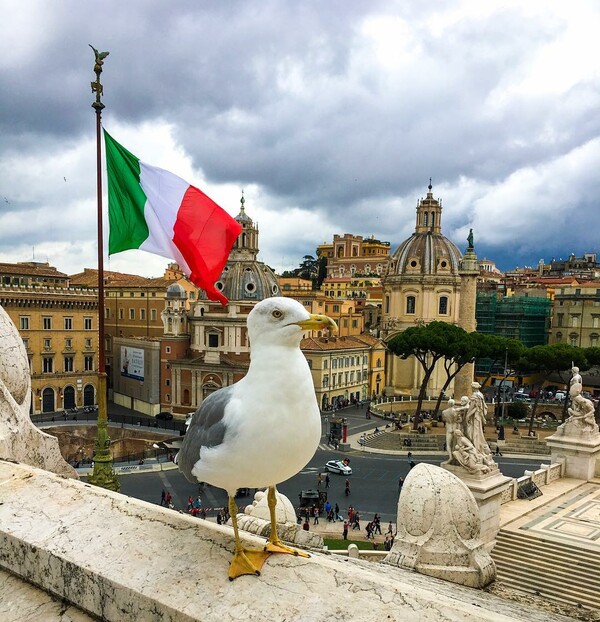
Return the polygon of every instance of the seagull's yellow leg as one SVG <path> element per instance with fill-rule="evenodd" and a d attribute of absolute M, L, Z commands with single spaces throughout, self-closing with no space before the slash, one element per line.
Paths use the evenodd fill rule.
<path fill-rule="evenodd" d="M 238 577 L 244 575 L 260 575 L 260 570 L 270 553 L 264 550 L 254 549 L 245 549 L 242 544 L 239 535 L 237 520 L 238 507 L 233 498 L 229 495 L 229 512 L 231 517 L 234 532 L 235 546 L 234 556 L 231 562 L 229 570 L 229 579 L 233 580 Z"/>
<path fill-rule="evenodd" d="M 276 490 L 275 486 L 270 486 L 268 490 L 268 506 L 270 511 L 271 529 L 269 540 L 265 546 L 264 550 L 270 553 L 284 553 L 304 557 L 311 557 L 308 553 L 287 546 L 282 543 L 278 536 L 276 526 L 276 514 L 275 510 L 276 504 Z"/>

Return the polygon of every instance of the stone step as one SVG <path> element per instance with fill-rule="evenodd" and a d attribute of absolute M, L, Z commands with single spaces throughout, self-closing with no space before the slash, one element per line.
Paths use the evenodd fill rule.
<path fill-rule="evenodd" d="M 512 564 L 497 564 L 497 578 L 504 583 L 513 587 L 539 593 L 543 596 L 552 599 L 561 598 L 572 604 L 580 604 L 595 608 L 600 607 L 600 596 L 596 590 L 586 587 L 587 575 L 572 575 L 568 581 L 561 577 L 556 579 L 552 574 L 538 571 L 534 573 L 535 569 L 524 567 L 518 563 Z"/>
<path fill-rule="evenodd" d="M 592 560 L 596 560 L 600 568 L 600 553 L 595 551 L 591 551 L 580 545 L 569 544 L 562 542 L 547 539 L 519 531 L 508 531 L 500 530 L 497 537 L 497 542 L 518 545 L 522 545 L 539 548 L 545 551 L 552 550 L 556 551 L 565 556 L 573 556 L 584 555 L 586 559 Z"/>
<path fill-rule="evenodd" d="M 537 569 L 548 571 L 553 575 L 558 577 L 563 576 L 568 579 L 573 574 L 572 570 L 573 564 L 569 563 L 565 563 L 565 558 L 557 556 L 525 556 L 525 551 L 520 550 L 494 549 L 492 556 L 495 561 L 505 563 L 508 565 L 516 564 L 518 566 L 533 565 Z M 595 586 L 595 591 L 600 590 L 600 577 L 596 578 L 598 567 L 597 563 L 586 563 L 580 560 L 576 566 L 579 572 L 590 573 L 587 580 L 588 584 Z"/>
<path fill-rule="evenodd" d="M 496 544 L 491 554 L 496 564 L 498 579 L 507 585 L 523 591 L 533 593 L 537 592 L 550 599 L 576 605 L 580 604 L 589 607 L 600 607 L 600 577 L 597 572 L 600 565 L 600 554 L 570 545 L 541 538 L 526 533 L 501 530 L 498 534 Z"/>

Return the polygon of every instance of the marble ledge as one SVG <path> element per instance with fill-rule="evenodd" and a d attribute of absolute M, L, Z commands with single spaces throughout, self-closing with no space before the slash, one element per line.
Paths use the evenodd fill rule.
<path fill-rule="evenodd" d="M 232 529 L 85 484 L 22 465 L 0 461 L 0 567 L 100 618 L 111 621 L 172 622 L 254 620 L 297 620 L 349 622 L 356 619 L 356 611 L 364 622 L 441 621 L 548 622 L 548 613 L 483 592 L 379 563 L 337 557 L 318 553 L 307 559 L 275 555 L 266 562 L 260 577 L 242 577 L 231 583 L 226 576 L 233 549 Z M 244 538 L 252 544 L 261 545 L 265 540 L 245 533 Z M 553 615 L 554 622 L 568 619 Z"/>

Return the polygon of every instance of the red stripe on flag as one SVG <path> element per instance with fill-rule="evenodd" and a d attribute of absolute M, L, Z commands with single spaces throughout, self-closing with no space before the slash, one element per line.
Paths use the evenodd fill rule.
<path fill-rule="evenodd" d="M 226 306 L 228 300 L 214 285 L 221 275 L 233 245 L 242 230 L 241 225 L 211 199 L 197 188 L 190 186 L 184 195 L 174 227 L 174 236 L 173 241 L 180 251 L 191 271 L 189 277 L 190 281 L 205 291 L 209 299 L 218 301 Z"/>

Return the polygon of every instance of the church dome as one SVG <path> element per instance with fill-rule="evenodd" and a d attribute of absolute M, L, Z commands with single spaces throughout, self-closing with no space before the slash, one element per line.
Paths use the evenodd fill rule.
<path fill-rule="evenodd" d="M 258 244 L 259 231 L 258 226 L 245 212 L 244 204 L 245 200 L 242 194 L 240 212 L 235 218 L 242 226 L 242 231 L 235 242 L 226 265 L 219 280 L 215 283 L 215 287 L 225 295 L 230 301 L 242 301 L 247 300 L 258 301 L 273 296 L 281 295 L 276 277 L 272 270 L 262 262 L 258 261 L 257 256 L 259 251 Z M 204 291 L 200 297 L 205 298 Z"/>
<path fill-rule="evenodd" d="M 186 299 L 187 295 L 184 289 L 181 285 L 177 283 L 172 283 L 174 284 L 169 285 L 166 292 L 166 297 L 169 299 Z"/>
<path fill-rule="evenodd" d="M 441 233 L 441 214 L 442 210 L 441 201 L 433 198 L 431 182 L 426 198 L 418 201 L 415 231 L 409 238 L 402 242 L 390 259 L 386 276 L 390 277 L 409 275 L 419 276 L 452 275 L 458 275 L 462 255 L 457 246 Z"/>

